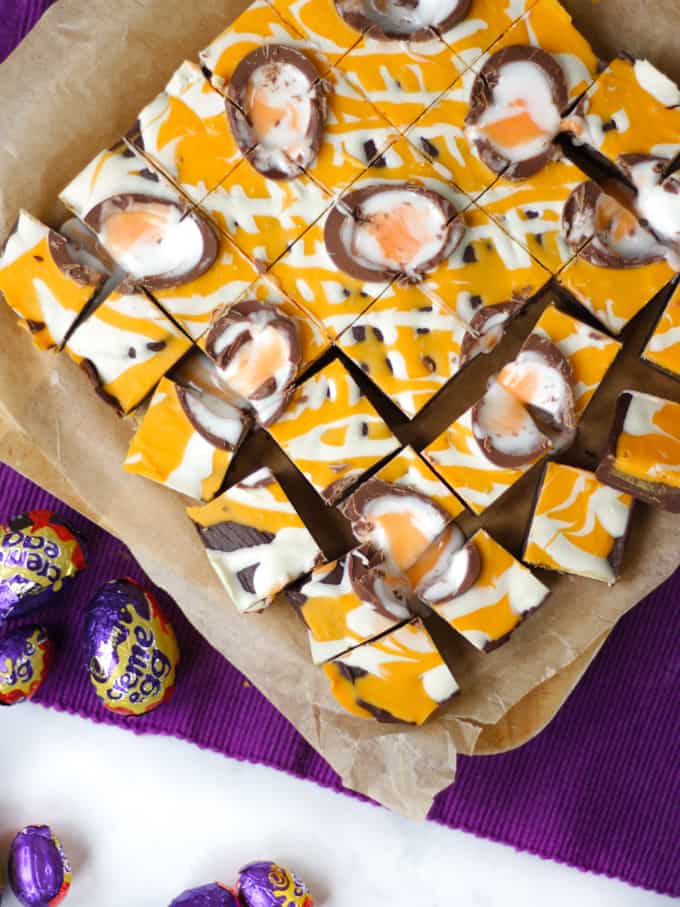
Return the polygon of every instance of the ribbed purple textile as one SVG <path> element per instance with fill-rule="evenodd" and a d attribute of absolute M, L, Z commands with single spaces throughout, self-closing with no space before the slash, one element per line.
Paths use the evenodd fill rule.
<path fill-rule="evenodd" d="M 479 759 L 461 758 L 456 784 L 439 796 L 429 818 L 533 853 L 668 894 L 680 896 L 680 618 L 680 572 L 619 623 L 602 652 L 556 718 L 538 738 L 512 753 Z M 144 575 L 124 546 L 0 463 L 0 520 L 30 508 L 57 507 L 88 537 L 91 563 L 71 593 L 36 614 L 49 628 L 59 649 L 55 667 L 36 699 L 44 705 L 138 732 L 172 735 L 235 758 L 266 764 L 339 791 L 343 789 L 336 774 L 274 707 L 196 633 L 170 599 L 164 598 L 184 654 L 176 694 L 167 706 L 139 720 L 115 718 L 100 707 L 84 670 L 81 640 L 83 609 L 93 593 L 104 580 L 123 575 L 142 579 Z M 53 0 L 0 0 L 0 61 L 11 50 Z"/>

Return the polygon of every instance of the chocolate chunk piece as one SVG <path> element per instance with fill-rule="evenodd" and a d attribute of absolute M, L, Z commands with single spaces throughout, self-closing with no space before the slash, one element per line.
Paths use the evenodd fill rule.
<path fill-rule="evenodd" d="M 280 44 L 266 44 L 246 55 L 236 68 L 229 84 L 227 114 L 231 129 L 238 146 L 256 170 L 267 178 L 279 180 L 294 179 L 316 160 L 322 140 L 327 113 L 327 101 L 324 85 L 313 62 L 299 50 Z"/>
<path fill-rule="evenodd" d="M 328 215 L 324 232 L 326 248 L 335 265 L 345 273 L 362 281 L 385 281 L 397 276 L 415 282 L 422 280 L 427 273 L 451 255 L 462 239 L 464 227 L 452 203 L 439 193 L 416 184 L 404 183 L 387 186 L 377 183 L 344 194 Z"/>
<path fill-rule="evenodd" d="M 569 102 L 569 94 L 564 72 L 556 58 L 539 48 L 527 45 L 511 45 L 491 55 L 482 67 L 473 84 L 469 111 L 466 117 L 466 134 L 475 147 L 480 157 L 491 170 L 510 179 L 524 179 L 542 169 L 554 155 L 553 141 L 560 128 L 561 116 Z"/>

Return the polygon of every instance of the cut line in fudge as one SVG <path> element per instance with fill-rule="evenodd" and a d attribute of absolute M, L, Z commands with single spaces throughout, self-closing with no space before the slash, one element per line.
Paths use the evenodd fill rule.
<path fill-rule="evenodd" d="M 644 362 L 654 367 L 673 378 L 680 380 L 680 293 L 677 282 L 662 312 L 651 331 L 641 355 Z"/>

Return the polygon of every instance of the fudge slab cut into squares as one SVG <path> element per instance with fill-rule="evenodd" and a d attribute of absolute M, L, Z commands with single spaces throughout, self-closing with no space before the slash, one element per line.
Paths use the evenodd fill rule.
<path fill-rule="evenodd" d="M 527 338 L 517 358 L 500 373 L 498 380 L 526 404 L 541 407 L 539 398 L 550 399 L 557 400 L 558 374 L 563 376 L 569 401 L 564 400 L 552 412 L 553 418 L 559 411 L 573 410 L 573 422 L 578 423 L 595 392 L 600 385 L 621 348 L 621 344 L 605 334 L 563 312 L 551 303 L 544 311 Z"/>
<path fill-rule="evenodd" d="M 673 512 L 680 512 L 680 403 L 637 391 L 624 391 L 618 398 L 606 452 L 596 472 L 598 479 L 645 502 Z"/>
<path fill-rule="evenodd" d="M 483 398 L 464 413 L 423 451 L 423 455 L 433 467 L 475 513 L 479 514 L 496 501 L 537 462 L 544 458 L 551 448 L 551 442 L 540 430 L 520 402 L 497 382 L 492 382 Z"/>
<path fill-rule="evenodd" d="M 591 257 L 592 241 L 586 244 L 558 275 L 558 284 L 563 287 L 612 334 L 618 335 L 627 325 L 673 277 L 675 272 L 665 260 L 626 267 L 611 267 L 592 263 Z"/>
<path fill-rule="evenodd" d="M 434 711 L 458 692 L 459 686 L 421 621 L 417 620 L 392 631 L 375 641 L 360 646 L 324 665 L 324 670 L 330 682 L 332 694 L 347 711 L 362 718 L 419 725 L 423 724 Z"/>
<path fill-rule="evenodd" d="M 18 317 L 21 325 L 30 331 L 34 343 L 42 350 L 61 346 L 69 330 L 103 283 L 104 275 L 78 260 L 78 250 L 63 236 L 42 223 L 23 209 L 19 214 L 16 222 L 0 250 L 0 292 Z"/>
<path fill-rule="evenodd" d="M 294 383 L 306 369 L 330 347 L 330 340 L 315 319 L 286 297 L 265 277 L 252 285 L 240 299 L 216 313 L 212 326 L 199 343 L 211 358 L 223 382 L 253 410 L 260 423 L 265 426 L 275 421 L 284 409 L 292 393 Z"/>
<path fill-rule="evenodd" d="M 554 56 L 563 71 L 570 102 L 580 97 L 598 76 L 599 61 L 585 37 L 573 26 L 570 15 L 557 0 L 538 0 L 488 51 L 493 54 L 504 48 L 514 45 L 524 45 L 538 48 Z"/>
<path fill-rule="evenodd" d="M 332 64 L 336 64 L 360 39 L 362 32 L 350 26 L 338 12 L 335 0 L 269 0 L 272 7 L 280 14 L 281 18 L 290 22 L 309 44 L 321 51 Z"/>
<path fill-rule="evenodd" d="M 469 9 L 464 19 L 451 29 L 443 33 L 443 38 L 463 63 L 469 65 L 477 59 L 508 31 L 515 21 L 534 6 L 537 0 L 514 0 L 510 3 L 504 3 L 497 0 L 471 0 Z"/>
<path fill-rule="evenodd" d="M 500 176 L 496 183 L 478 199 L 478 205 L 491 216 L 538 261 L 554 275 L 576 254 L 567 243 L 561 224 L 565 205 L 574 189 L 588 178 L 575 164 L 565 158 L 549 161 L 540 171 L 523 180 L 511 180 Z"/>
<path fill-rule="evenodd" d="M 680 291 L 677 286 L 671 295 L 644 348 L 642 355 L 643 360 L 659 369 L 672 377 L 680 379 Z"/>
<path fill-rule="evenodd" d="M 407 416 L 414 417 L 462 366 L 464 357 L 463 351 L 469 343 L 467 325 L 447 308 L 413 287 L 409 292 L 394 293 L 391 287 L 338 338 L 338 345 Z"/>
<path fill-rule="evenodd" d="M 448 307 L 477 334 L 484 334 L 489 327 L 488 319 L 499 315 L 498 306 L 503 306 L 506 315 L 515 314 L 550 280 L 550 273 L 540 264 L 484 211 L 475 205 L 471 205 L 461 215 L 465 228 L 462 239 L 450 257 L 427 274 L 419 289 Z M 397 287 L 395 293 L 410 293 L 410 287 Z"/>
<path fill-rule="evenodd" d="M 164 377 L 156 389 L 141 424 L 130 445 L 124 467 L 127 472 L 141 475 L 193 498 L 209 501 L 218 493 L 235 452 L 245 437 L 250 426 L 250 418 L 235 404 L 193 387 L 182 386 Z"/>
<path fill-rule="evenodd" d="M 474 146 L 465 135 L 465 119 L 469 111 L 471 89 L 477 74 L 476 69 L 470 68 L 464 72 L 450 88 L 416 120 L 406 133 L 409 140 L 434 163 L 447 169 L 456 185 L 473 198 L 477 197 L 494 183 L 498 176 L 479 157 Z"/>
<path fill-rule="evenodd" d="M 464 506 L 412 448 L 406 447 L 370 478 L 364 482 L 340 508 L 351 524 L 353 533 L 362 543 L 367 544 L 381 552 L 391 570 L 396 573 L 407 570 L 450 522 L 463 512 Z"/>
<path fill-rule="evenodd" d="M 283 19 L 273 7 L 264 0 L 255 0 L 240 16 L 225 29 L 204 49 L 199 53 L 199 60 L 202 68 L 216 89 L 226 94 L 234 71 L 245 56 L 263 46 L 277 43 L 293 47 L 305 53 L 312 61 L 322 74 L 329 67 L 329 61 L 314 45 Z"/>
<path fill-rule="evenodd" d="M 245 159 L 221 184 L 202 201 L 201 208 L 235 244 L 243 252 L 263 270 L 276 261 L 332 204 L 331 196 L 315 181 L 305 174 L 290 180 L 273 180 L 259 172 Z"/>
<path fill-rule="evenodd" d="M 258 276 L 252 264 L 231 244 L 158 173 L 149 169 L 149 163 L 123 143 L 101 153 L 61 192 L 61 199 L 95 234 L 112 259 L 136 281 L 143 284 L 169 313 L 195 339 L 207 329 L 212 310 L 238 296 Z"/>
<path fill-rule="evenodd" d="M 98 394 L 121 413 L 130 413 L 150 394 L 167 371 L 191 349 L 192 343 L 147 296 L 143 290 L 122 285 L 94 310 L 74 331 L 64 348 L 70 357 L 83 368 Z"/>
<path fill-rule="evenodd" d="M 185 61 L 173 75 L 163 91 L 143 108 L 129 137 L 132 144 L 144 154 L 194 202 L 198 202 L 221 182 L 243 158 L 228 123 L 223 95 L 211 86 L 196 63 Z"/>
<path fill-rule="evenodd" d="M 363 473 L 399 447 L 399 442 L 381 417 L 365 397 L 352 377 L 339 360 L 335 360 L 301 385 L 294 393 L 285 411 L 268 430 L 277 443 L 327 503 L 335 503 Z"/>
<path fill-rule="evenodd" d="M 424 553 L 407 574 L 415 593 L 454 629 L 480 650 L 489 651 L 504 643 L 524 619 L 541 605 L 549 594 L 549 589 L 509 552 L 483 530 L 479 530 L 466 543 L 457 527 L 451 525 Z"/>
<path fill-rule="evenodd" d="M 626 57 L 613 60 L 586 94 L 566 124 L 577 143 L 598 152 L 614 164 L 622 154 L 653 154 L 670 159 L 680 151 L 680 90 L 670 79 L 645 60 L 632 61 Z"/>
<path fill-rule="evenodd" d="M 337 64 L 353 85 L 361 90 L 390 122 L 399 129 L 405 129 L 421 116 L 424 112 L 439 96 L 453 85 L 460 72 L 460 62 L 445 43 L 433 33 L 431 40 L 412 42 L 378 40 L 368 31 L 360 40 Z"/>
<path fill-rule="evenodd" d="M 284 491 L 267 467 L 254 472 L 208 504 L 188 509 L 187 513 L 196 526 L 211 564 L 239 612 L 259 611 L 269 605 L 277 593 L 321 563 L 323 556 L 315 540 L 300 518 Z"/>
<path fill-rule="evenodd" d="M 307 627 L 312 657 L 315 664 L 320 664 L 392 629 L 412 616 L 404 600 L 409 597 L 405 580 L 390 576 L 378 553 L 367 547 L 355 549 L 336 561 L 317 567 L 308 578 L 288 590 L 287 597 Z"/>
<path fill-rule="evenodd" d="M 526 542 L 523 558 L 528 564 L 613 584 L 620 575 L 626 541 L 631 521 L 633 500 L 631 496 L 620 492 L 599 481 L 594 473 L 550 461 L 545 468 Z"/>

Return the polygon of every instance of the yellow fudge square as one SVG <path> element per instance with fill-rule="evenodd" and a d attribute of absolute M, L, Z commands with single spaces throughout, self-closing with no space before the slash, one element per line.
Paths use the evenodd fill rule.
<path fill-rule="evenodd" d="M 173 75 L 163 91 L 140 112 L 131 140 L 133 145 L 144 154 L 174 182 L 193 202 L 198 202 L 221 182 L 244 158 L 234 138 L 227 119 L 224 97 L 211 86 L 196 63 L 185 61 Z"/>
<path fill-rule="evenodd" d="M 231 242 L 226 237 L 220 236 L 217 258 L 211 267 L 200 276 L 174 287 L 152 289 L 153 297 L 171 317 L 175 319 L 188 334 L 194 339 L 201 337 L 209 327 L 214 312 L 229 302 L 234 302 L 248 286 L 258 279 L 258 272 L 248 258 Z"/>
<path fill-rule="evenodd" d="M 618 335 L 626 326 L 672 278 L 675 273 L 666 261 L 662 261 L 626 268 L 599 267 L 591 263 L 578 253 L 560 273 L 558 278 L 559 284 L 568 290 L 584 308 L 588 311 L 611 333 Z"/>
<path fill-rule="evenodd" d="M 471 0 L 469 9 L 464 19 L 451 29 L 445 32 L 442 37 L 458 56 L 462 64 L 470 65 L 511 27 L 515 21 L 534 6 L 537 0 L 512 0 L 512 2 L 499 2 L 499 0 Z"/>
<path fill-rule="evenodd" d="M 220 185 L 203 200 L 201 207 L 211 219 L 258 267 L 265 268 L 273 263 L 317 220 L 332 203 L 332 199 L 324 189 L 308 176 L 302 175 L 290 180 L 274 180 L 263 176 L 245 159 Z"/>
<path fill-rule="evenodd" d="M 673 377 L 680 378 L 680 292 L 676 286 L 644 348 L 642 355 L 644 361 L 655 366 Z"/>
<path fill-rule="evenodd" d="M 74 249 L 62 235 L 46 226 L 22 209 L 9 235 L 0 249 L 0 293 L 19 318 L 19 323 L 30 332 L 34 343 L 39 349 L 49 349 L 61 346 L 68 332 L 102 284 L 105 276 L 88 266 L 81 265 L 74 256 Z"/>
<path fill-rule="evenodd" d="M 333 196 L 342 191 L 361 176 L 372 160 L 395 138 L 395 129 L 359 91 L 353 87 L 347 78 L 340 73 L 333 71 L 326 76 L 328 114 L 317 159 L 307 168 L 307 172 Z"/>
<path fill-rule="evenodd" d="M 97 307 L 74 331 L 65 346 L 65 350 L 71 358 L 83 368 L 98 394 L 122 413 L 130 413 L 148 396 L 168 370 L 191 349 L 192 343 L 142 291 L 122 286 Z"/>
<path fill-rule="evenodd" d="M 308 578 L 287 591 L 287 597 L 307 627 L 312 658 L 315 664 L 320 664 L 386 632 L 412 617 L 406 605 L 391 594 L 381 563 L 376 564 L 371 552 L 358 547 L 338 560 L 318 566 Z"/>
<path fill-rule="evenodd" d="M 545 455 L 550 445 L 546 444 L 545 450 L 521 465 L 502 465 L 489 459 L 475 433 L 473 422 L 473 407 L 467 410 L 424 449 L 423 455 L 436 471 L 458 495 L 474 513 L 480 514 L 495 502 L 508 490 Z"/>
<path fill-rule="evenodd" d="M 195 389 L 182 387 L 164 377 L 158 385 L 129 448 L 124 467 L 127 472 L 143 476 L 188 496 L 209 501 L 215 496 L 223 482 L 234 454 L 248 430 L 251 421 L 240 408 Z M 221 444 L 203 426 L 200 417 L 204 408 L 210 419 L 205 424 L 210 427 L 219 426 Z"/>
<path fill-rule="evenodd" d="M 311 570 L 322 561 L 323 555 L 314 538 L 303 522 L 281 486 L 267 467 L 257 470 L 207 504 L 187 509 L 187 514 L 196 526 L 210 563 L 238 611 L 244 613 L 262 610 L 270 604 L 278 592 Z"/>
<path fill-rule="evenodd" d="M 407 573 L 413 588 L 423 601 L 454 629 L 480 650 L 489 651 L 504 643 L 525 618 L 539 607 L 549 594 L 549 589 L 534 576 L 532 572 L 483 530 L 476 532 L 461 548 L 457 547 L 461 538 L 454 527 L 450 527 L 431 545 Z"/>
<path fill-rule="evenodd" d="M 523 557 L 528 564 L 613 584 L 620 575 L 624 549 L 632 513 L 633 497 L 600 482 L 593 473 L 562 464 L 550 462 L 546 466 L 536 502 Z"/>
<path fill-rule="evenodd" d="M 199 60 L 202 67 L 209 76 L 212 83 L 219 91 L 226 93 L 234 72 L 243 58 L 263 45 L 280 44 L 291 46 L 305 53 L 314 63 L 322 76 L 331 63 L 322 52 L 279 15 L 273 6 L 263 0 L 255 0 L 244 12 L 225 29 L 204 49 L 199 53 Z"/>
<path fill-rule="evenodd" d="M 282 292 L 303 308 L 312 313 L 332 338 L 336 337 L 358 317 L 389 285 L 389 281 L 364 283 L 338 269 L 328 253 L 324 237 L 324 228 L 327 214 L 315 224 L 276 262 L 267 275 Z"/>
<path fill-rule="evenodd" d="M 489 49 L 489 54 L 493 54 L 505 47 L 518 44 L 537 47 L 553 55 L 560 64 L 565 76 L 569 97 L 573 101 L 582 95 L 597 77 L 599 61 L 585 37 L 573 26 L 570 15 L 557 0 L 538 0 L 505 34 L 502 38 Z"/>
<path fill-rule="evenodd" d="M 588 178 L 575 164 L 564 158 L 550 161 L 538 172 L 523 180 L 510 180 L 500 176 L 494 185 L 477 200 L 480 207 L 489 214 L 519 243 L 538 261 L 554 275 L 574 256 L 564 237 L 562 227 L 562 215 L 565 204 L 573 189 Z"/>
<path fill-rule="evenodd" d="M 446 169 L 457 186 L 474 199 L 495 182 L 497 175 L 486 166 L 479 157 L 473 144 L 465 136 L 465 118 L 469 110 L 470 93 L 476 74 L 475 69 L 468 69 L 459 78 L 452 87 L 419 117 L 406 133 L 408 138 L 433 162 Z"/>
<path fill-rule="evenodd" d="M 324 665 L 324 670 L 330 682 L 332 694 L 345 710 L 362 718 L 419 725 L 423 724 L 439 706 L 450 699 L 458 690 L 458 685 L 422 623 L 418 620 L 392 631 L 373 642 L 360 646 Z"/>
<path fill-rule="evenodd" d="M 501 304 L 515 303 L 520 307 L 536 294 L 549 280 L 550 273 L 541 265 L 492 218 L 479 207 L 472 205 L 461 214 L 465 227 L 465 232 L 460 243 L 449 258 L 427 274 L 419 289 L 431 299 L 441 302 L 448 307 L 464 322 L 476 326 L 484 309 Z M 411 288 L 399 286 L 394 292 L 409 293 Z"/>
<path fill-rule="evenodd" d="M 267 431 L 327 503 L 334 503 L 360 478 L 363 473 L 399 447 L 399 442 L 365 396 L 340 360 L 336 360 L 298 387 L 281 417 Z"/>
<path fill-rule="evenodd" d="M 430 41 L 415 42 L 383 41 L 372 38 L 368 32 L 359 42 L 337 65 L 355 87 L 359 88 L 391 123 L 399 129 L 405 129 L 423 114 L 425 110 L 445 91 L 451 87 L 459 75 L 460 64 L 448 46 L 436 36 Z"/>
<path fill-rule="evenodd" d="M 409 292 L 394 293 L 391 287 L 339 337 L 338 345 L 407 416 L 414 417 L 461 368 L 461 351 L 468 329 L 466 324 L 444 306 L 429 299 L 414 286 Z"/>
<path fill-rule="evenodd" d="M 360 39 L 361 33 L 350 27 L 338 13 L 334 0 L 270 0 L 271 6 L 280 14 L 281 18 L 290 22 L 309 44 L 319 49 L 332 64 L 337 63 Z"/>
<path fill-rule="evenodd" d="M 674 83 L 645 60 L 632 61 L 616 57 L 607 67 L 580 102 L 568 123 L 577 143 L 592 148 L 613 163 L 623 154 L 650 154 L 671 158 L 680 151 L 680 91 Z"/>

